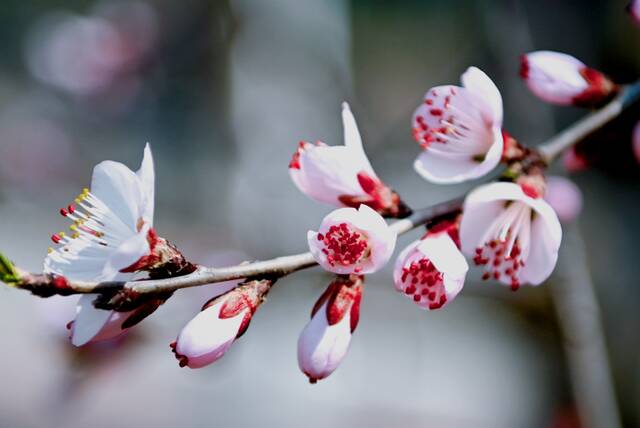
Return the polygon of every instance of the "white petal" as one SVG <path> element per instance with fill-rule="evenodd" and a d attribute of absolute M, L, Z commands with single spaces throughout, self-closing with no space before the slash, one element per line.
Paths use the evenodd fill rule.
<path fill-rule="evenodd" d="M 311 147 L 300 155 L 300 172 L 305 175 L 307 195 L 320 202 L 339 205 L 338 197 L 342 195 L 349 195 L 354 196 L 365 195 L 357 179 L 357 174 L 367 168 L 362 162 L 360 157 L 352 149 L 342 146 Z"/>
<path fill-rule="evenodd" d="M 77 310 L 77 314 L 73 324 L 71 341 L 74 346 L 80 346 L 84 345 L 93 339 L 99 333 L 109 320 L 113 311 L 96 309 L 92 303 L 98 295 L 96 294 L 88 294 L 81 297 L 78 302 Z"/>
<path fill-rule="evenodd" d="M 445 233 L 440 233 L 435 235 L 429 236 L 421 241 L 417 248 L 430 260 L 438 271 L 442 272 L 445 276 L 449 276 L 453 278 L 464 278 L 468 269 L 468 265 L 466 260 L 449 235 Z"/>
<path fill-rule="evenodd" d="M 371 266 L 363 267 L 361 273 L 365 274 L 374 272 L 384 267 L 390 258 L 394 251 L 397 238 L 397 234 L 389 227 L 380 214 L 366 205 L 361 205 L 358 209 L 359 216 L 358 221 L 355 225 L 368 235 L 371 248 Z"/>
<path fill-rule="evenodd" d="M 141 216 L 140 208 L 144 198 L 138 177 L 137 175 L 124 165 L 118 162 L 110 161 L 103 161 L 95 167 L 92 175 L 91 192 L 111 209 L 118 218 L 134 232 L 136 228 L 137 221 Z"/>
<path fill-rule="evenodd" d="M 145 223 L 140 231 L 124 242 L 113 252 L 107 260 L 102 271 L 101 281 L 114 279 L 119 274 L 121 270 L 126 268 L 132 265 L 142 257 L 150 253 L 150 249 L 147 236 L 150 226 Z"/>
<path fill-rule="evenodd" d="M 503 118 L 503 107 L 501 95 L 498 89 L 491 79 L 482 71 L 475 67 L 469 67 L 466 72 L 462 75 L 461 79 L 463 86 L 475 94 L 485 102 L 489 106 L 492 120 L 494 125 L 501 126 Z"/>
<path fill-rule="evenodd" d="M 142 197 L 140 213 L 141 217 L 153 227 L 154 210 L 155 178 L 154 163 L 152 153 L 148 143 L 145 145 L 143 159 L 140 167 L 136 174 L 139 179 L 142 193 Z"/>
<path fill-rule="evenodd" d="M 535 95 L 548 102 L 561 105 L 568 105 L 572 103 L 573 99 L 588 88 L 588 84 L 579 71 L 586 67 L 582 62 L 567 54 L 550 51 L 538 51 L 527 54 L 524 58 L 525 66 L 527 70 L 526 81 L 528 87 Z"/>
<path fill-rule="evenodd" d="M 368 174 L 373 177 L 377 177 L 364 151 L 362 140 L 354 117 L 347 102 L 343 102 L 342 107 L 342 117 L 343 121 L 345 146 L 349 148 L 360 158 L 359 163 Z"/>
<path fill-rule="evenodd" d="M 220 307 L 225 301 L 221 301 L 202 311 L 187 324 L 180 333 L 176 342 L 176 350 L 178 354 L 188 357 L 190 368 L 198 368 L 212 363 L 224 355 L 235 339 L 247 310 L 242 311 L 235 317 L 219 319 Z"/>
<path fill-rule="evenodd" d="M 336 324 L 329 326 L 326 317 L 326 302 L 316 313 L 300 334 L 298 342 L 298 363 L 301 370 L 312 379 L 323 379 L 330 375 L 339 365 L 347 353 L 352 335 L 350 327 L 350 314 L 348 313 Z"/>
<path fill-rule="evenodd" d="M 414 163 L 414 167 L 415 171 L 428 181 L 438 184 L 449 184 L 458 183 L 484 175 L 483 170 L 478 167 L 482 164 L 475 161 L 468 155 L 448 155 L 444 156 L 427 149 L 420 154 Z"/>
<path fill-rule="evenodd" d="M 532 223 L 531 229 L 531 239 L 529 255 L 521 273 L 522 280 L 536 286 L 547 279 L 555 267 L 557 260 L 562 237 L 562 231 L 561 226 L 556 214 L 551 207 L 546 201 L 537 199 L 532 205 L 536 215 Z"/>

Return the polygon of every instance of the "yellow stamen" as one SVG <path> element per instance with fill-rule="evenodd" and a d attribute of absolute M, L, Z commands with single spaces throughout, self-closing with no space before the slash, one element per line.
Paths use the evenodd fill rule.
<path fill-rule="evenodd" d="M 50 247 L 47 249 L 47 253 L 50 254 L 54 251 L 52 247 Z"/>

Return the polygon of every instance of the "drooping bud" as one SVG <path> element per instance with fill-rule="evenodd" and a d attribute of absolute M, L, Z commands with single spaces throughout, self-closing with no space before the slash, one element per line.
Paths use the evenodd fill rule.
<path fill-rule="evenodd" d="M 364 283 L 364 276 L 350 275 L 352 276 L 339 276 L 331 283 L 315 304 L 311 316 L 311 320 L 302 331 L 298 341 L 298 363 L 302 372 L 309 377 L 309 382 L 314 383 L 325 378 L 335 371 L 346 355 L 350 344 L 352 334 L 357 326 L 359 318 L 359 309 Z"/>
<path fill-rule="evenodd" d="M 601 72 L 591 68 L 572 56 L 562 53 L 550 51 L 537 51 L 521 56 L 520 74 L 529 88 L 534 94 L 548 103 L 560 105 L 573 105 L 583 107 L 599 107 L 609 100 L 617 91 L 617 85 Z"/>
<path fill-rule="evenodd" d="M 574 182 L 564 177 L 558 176 L 551 176 L 547 178 L 546 192 L 544 198 L 552 207 L 562 222 L 571 222 L 581 213 L 583 197 L 581 192 Z"/>
<path fill-rule="evenodd" d="M 442 222 L 448 227 L 438 227 L 441 225 L 434 225 L 423 238 L 414 242 L 404 249 L 397 259 L 394 271 L 394 282 L 397 290 L 403 293 L 420 307 L 424 309 L 432 310 L 441 308 L 453 300 L 462 289 L 468 269 L 468 265 L 456 242 L 458 235 L 458 222 Z"/>
<path fill-rule="evenodd" d="M 392 255 L 395 245 L 397 234 L 391 229 L 380 215 L 366 205 L 360 205 L 359 209 L 351 208 L 341 208 L 333 211 L 324 218 L 317 232 L 309 231 L 307 237 L 310 250 L 314 258 L 325 270 L 339 274 L 362 274 L 375 272 L 383 267 Z"/>
<path fill-rule="evenodd" d="M 181 367 L 200 368 L 208 365 L 216 361 L 223 356 L 235 340 L 241 336 L 247 329 L 254 313 L 263 301 L 274 281 L 265 279 L 250 281 L 242 284 L 225 294 L 215 298 L 205 304 L 201 312 L 184 327 L 171 347 Z"/>

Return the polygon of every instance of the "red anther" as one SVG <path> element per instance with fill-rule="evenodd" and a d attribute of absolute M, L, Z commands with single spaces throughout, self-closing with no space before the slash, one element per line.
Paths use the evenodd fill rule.
<path fill-rule="evenodd" d="M 442 116 L 443 114 L 443 110 L 438 108 L 433 108 L 429 110 L 429 113 L 434 116 Z"/>
<path fill-rule="evenodd" d="M 539 192 L 534 186 L 524 183 L 523 182 L 520 186 L 523 192 L 526 195 L 532 198 L 536 199 L 540 197 L 541 196 Z"/>
<path fill-rule="evenodd" d="M 421 296 L 420 294 L 416 294 L 413 296 L 413 300 L 416 302 L 419 302 L 421 300 Z"/>
<path fill-rule="evenodd" d="M 359 262 L 368 257 L 370 251 L 368 242 L 363 234 L 355 230 L 345 222 L 338 225 L 332 225 L 320 240 L 320 233 L 317 238 L 324 243 L 325 247 L 322 251 L 327 255 L 327 260 L 331 265 L 338 264 L 345 266 L 349 266 L 354 265 Z"/>
<path fill-rule="evenodd" d="M 70 214 L 73 214 L 75 211 L 75 205 L 73 204 L 69 204 L 71 205 L 68 205 L 67 209 Z"/>
<path fill-rule="evenodd" d="M 62 238 L 57 234 L 53 234 L 51 237 L 51 239 L 54 243 L 59 244 Z"/>
<path fill-rule="evenodd" d="M 484 272 L 482 276 L 483 281 L 484 280 L 488 280 L 490 277 L 491 276 L 489 272 Z"/>
<path fill-rule="evenodd" d="M 64 217 L 66 217 L 68 214 L 67 210 L 65 208 L 61 208 L 59 212 L 60 212 L 60 214 Z"/>

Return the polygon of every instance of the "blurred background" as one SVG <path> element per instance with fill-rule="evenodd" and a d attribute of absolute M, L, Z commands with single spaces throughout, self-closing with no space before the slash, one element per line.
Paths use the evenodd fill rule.
<path fill-rule="evenodd" d="M 306 251 L 306 230 L 316 227 L 330 208 L 309 200 L 291 184 L 286 167 L 299 139 L 341 144 L 340 102 L 350 101 L 376 172 L 415 208 L 460 195 L 474 184 L 438 186 L 424 182 L 410 167 L 420 148 L 411 138 L 410 116 L 430 86 L 456 82 L 469 65 L 479 66 L 493 78 L 504 97 L 506 128 L 521 140 L 536 145 L 584 114 L 580 109 L 549 107 L 532 96 L 518 77 L 519 55 L 530 50 L 549 49 L 567 52 L 625 83 L 640 75 L 640 31 L 624 12 L 625 1 L 503 1 L 246 0 L 118 1 L 4 0 L 0 13 L 0 248 L 20 266 L 39 272 L 51 235 L 69 225 L 56 213 L 89 184 L 92 166 L 107 158 L 138 168 L 145 142 L 150 142 L 156 161 L 156 231 L 179 246 L 190 260 L 215 266 Z M 275 286 L 246 333 L 218 363 L 200 370 L 180 369 L 168 347 L 182 327 L 223 284 L 181 292 L 123 339 L 78 350 L 67 344 L 65 324 L 73 318 L 75 297 L 41 300 L 23 292 L 0 287 L 0 427 L 155 427 L 268 426 L 291 427 L 578 427 L 576 408 L 549 286 L 510 292 L 507 287 L 481 282 L 475 270 L 460 297 L 443 311 L 423 312 L 393 289 L 389 270 L 368 277 L 359 326 L 347 358 L 331 377 L 311 386 L 296 367 L 296 339 L 330 277 L 315 269 L 284 278 Z M 637 172 L 595 169 L 572 176 L 584 193 L 584 211 L 578 222 L 565 228 L 585 239 L 587 265 L 599 298 L 623 426 L 640 427 L 640 267 L 637 247 L 640 187 Z M 565 249 L 553 283 L 566 280 L 578 249 Z M 422 233 L 416 230 L 398 241 L 401 248 Z M 631 147 L 627 140 L 606 142 L 607 147 Z"/>

